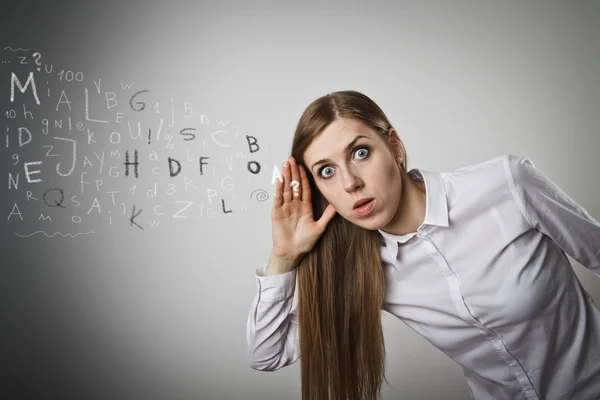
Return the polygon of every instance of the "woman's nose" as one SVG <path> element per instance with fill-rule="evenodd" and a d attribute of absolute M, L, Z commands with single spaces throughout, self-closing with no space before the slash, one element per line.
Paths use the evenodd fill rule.
<path fill-rule="evenodd" d="M 352 171 L 348 169 L 343 172 L 344 185 L 344 189 L 347 191 L 353 191 L 360 187 L 360 186 L 362 182 L 358 176 Z"/>

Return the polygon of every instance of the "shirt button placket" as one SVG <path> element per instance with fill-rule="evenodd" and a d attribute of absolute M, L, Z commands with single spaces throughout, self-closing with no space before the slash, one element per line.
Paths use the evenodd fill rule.
<path fill-rule="evenodd" d="M 504 359 L 507 364 L 514 372 L 516 377 L 528 399 L 540 399 L 533 387 L 526 373 L 514 358 L 508 351 L 500 336 L 495 332 L 487 327 L 475 317 L 466 302 L 460 289 L 460 282 L 456 274 L 450 267 L 443 256 L 431 240 L 427 236 L 417 232 L 417 236 L 427 240 L 433 249 L 429 251 L 430 256 L 438 261 L 438 265 L 442 271 L 448 282 L 451 295 L 457 310 L 463 319 L 482 330 L 495 348 Z"/>

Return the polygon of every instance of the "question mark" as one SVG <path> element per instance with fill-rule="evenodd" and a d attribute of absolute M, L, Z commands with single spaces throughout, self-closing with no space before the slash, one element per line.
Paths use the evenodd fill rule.
<path fill-rule="evenodd" d="M 39 52 L 34 52 L 32 56 L 34 59 L 36 65 L 38 65 L 38 66 L 37 70 L 40 71 L 40 68 L 41 64 L 40 60 L 42 56 Z"/>
<path fill-rule="evenodd" d="M 298 186 L 301 184 L 297 181 L 293 180 L 290 184 L 293 188 L 294 194 L 295 196 L 299 196 L 298 190 Z"/>

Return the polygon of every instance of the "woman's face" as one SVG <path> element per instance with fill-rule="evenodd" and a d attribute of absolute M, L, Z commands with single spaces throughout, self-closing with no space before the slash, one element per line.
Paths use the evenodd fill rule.
<path fill-rule="evenodd" d="M 374 230 L 386 226 L 396 214 L 400 202 L 402 186 L 402 177 L 396 158 L 401 155 L 398 150 L 395 158 L 390 152 L 383 139 L 360 121 L 354 119 L 338 118 L 317 136 L 304 153 L 304 163 L 314 178 L 317 186 L 323 195 L 342 217 L 351 222 L 366 229 Z M 355 202 L 364 198 L 373 199 L 370 213 L 360 216 L 354 209 Z"/>

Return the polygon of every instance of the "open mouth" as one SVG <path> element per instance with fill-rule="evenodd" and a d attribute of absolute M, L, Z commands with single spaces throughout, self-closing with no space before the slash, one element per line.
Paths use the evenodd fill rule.
<path fill-rule="evenodd" d="M 356 209 L 363 206 L 373 200 L 374 199 L 369 199 L 363 202 L 359 205 L 354 207 L 353 209 Z"/>
<path fill-rule="evenodd" d="M 374 199 L 368 199 L 370 200 L 366 201 L 359 205 L 354 208 L 355 209 L 357 209 L 366 205 L 367 204 L 368 204 Z"/>
<path fill-rule="evenodd" d="M 354 210 L 357 215 L 362 216 L 369 214 L 372 210 L 374 206 L 374 199 L 372 199 L 368 201 L 355 208 Z"/>

